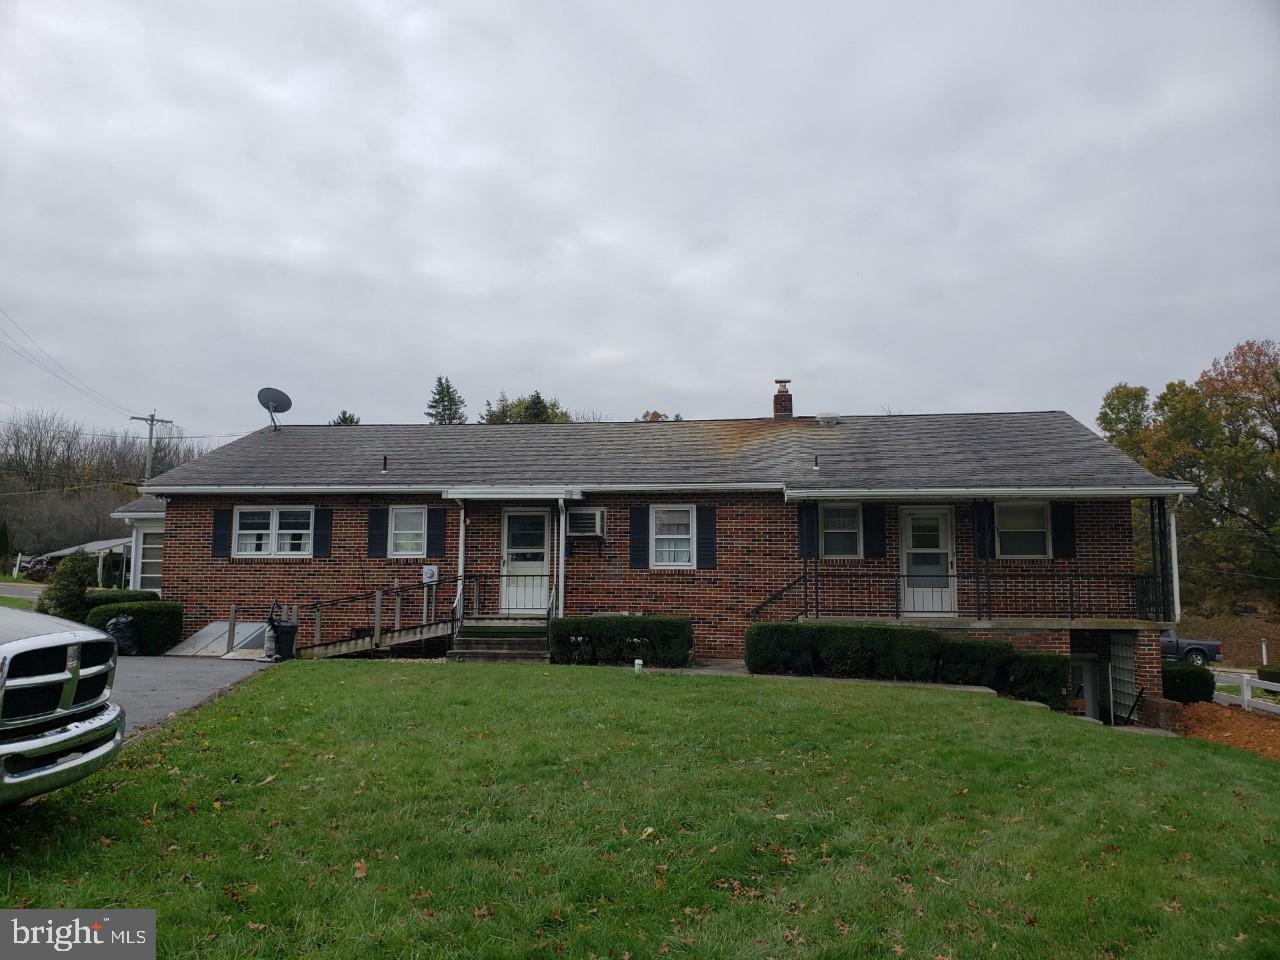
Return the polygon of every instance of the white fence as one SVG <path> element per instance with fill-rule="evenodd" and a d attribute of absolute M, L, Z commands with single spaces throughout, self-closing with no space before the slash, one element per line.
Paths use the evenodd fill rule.
<path fill-rule="evenodd" d="M 1219 690 L 1215 691 L 1214 702 L 1222 704 L 1242 706 L 1246 711 L 1257 711 L 1280 715 L 1280 704 L 1270 699 L 1261 699 L 1256 696 L 1256 691 L 1267 691 L 1274 694 L 1280 694 L 1280 683 L 1262 681 L 1249 674 L 1214 671 Z M 1220 692 L 1222 685 L 1239 686 L 1239 696 Z"/>

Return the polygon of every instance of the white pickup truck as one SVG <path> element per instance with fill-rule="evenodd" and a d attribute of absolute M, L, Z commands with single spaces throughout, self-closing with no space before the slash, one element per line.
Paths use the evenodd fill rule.
<path fill-rule="evenodd" d="M 86 626 L 44 615 L 0 607 L 0 808 L 79 780 L 109 763 L 122 746 L 125 718 L 123 708 L 109 701 L 117 662 L 116 643 L 111 637 Z"/>

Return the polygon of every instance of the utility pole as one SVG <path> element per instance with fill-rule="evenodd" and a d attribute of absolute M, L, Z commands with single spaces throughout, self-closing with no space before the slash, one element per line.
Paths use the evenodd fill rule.
<path fill-rule="evenodd" d="M 154 431 L 156 424 L 173 424 L 172 420 L 157 418 L 154 408 L 152 412 L 148 417 L 132 416 L 128 419 L 148 423 L 148 452 L 146 464 L 144 481 L 151 479 L 154 448 Z"/>

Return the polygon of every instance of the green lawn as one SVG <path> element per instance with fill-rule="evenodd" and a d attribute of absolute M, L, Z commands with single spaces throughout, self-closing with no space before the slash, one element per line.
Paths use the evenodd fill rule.
<path fill-rule="evenodd" d="M 9 607 L 17 609 L 30 610 L 33 608 L 33 601 L 21 598 L 4 596 L 0 596 L 0 606 Z"/>
<path fill-rule="evenodd" d="M 6 816 L 0 859 L 0 906 L 156 907 L 162 957 L 746 957 L 1274 957 L 1280 954 L 1280 765 L 1209 743 L 1128 735 L 993 697 L 816 680 L 643 675 L 615 669 L 330 661 L 286 664 L 130 747 L 117 767 Z"/>

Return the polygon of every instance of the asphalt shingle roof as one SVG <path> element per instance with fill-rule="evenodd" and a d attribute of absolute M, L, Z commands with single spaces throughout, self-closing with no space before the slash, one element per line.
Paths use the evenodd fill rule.
<path fill-rule="evenodd" d="M 163 515 L 165 511 L 166 505 L 164 500 L 152 495 L 144 495 L 115 509 L 112 514 L 113 517 L 124 518 L 132 516 Z"/>
<path fill-rule="evenodd" d="M 559 485 L 592 489 L 634 485 L 757 484 L 799 490 L 891 490 L 1131 488 L 1137 493 L 1180 485 L 1154 476 L 1063 411 L 1040 412 L 924 415 L 842 416 L 832 424 L 812 418 L 513 425 L 284 425 L 277 432 L 266 427 L 151 480 L 148 493 L 181 492 L 184 488 L 249 487 L 449 488 L 462 486 Z"/>

